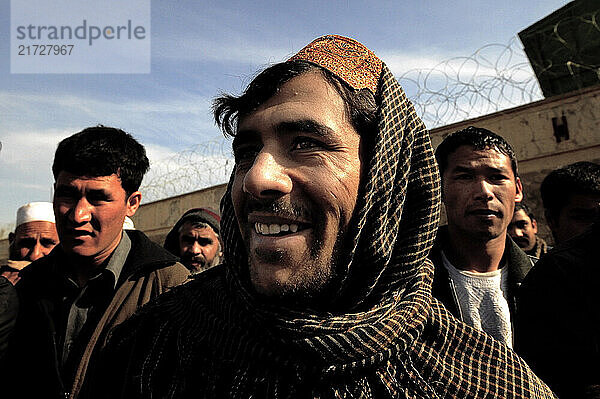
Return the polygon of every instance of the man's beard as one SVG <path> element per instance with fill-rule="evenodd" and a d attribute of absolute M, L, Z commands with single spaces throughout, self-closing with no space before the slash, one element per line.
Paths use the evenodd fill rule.
<path fill-rule="evenodd" d="M 220 258 L 217 253 L 211 262 L 207 261 L 206 257 L 201 255 L 194 257 L 186 256 L 182 256 L 180 260 L 190 271 L 194 272 L 198 272 L 206 270 L 216 265 L 220 262 Z M 200 265 L 192 265 L 193 261 Z"/>
<path fill-rule="evenodd" d="M 189 269 L 193 271 L 196 270 L 203 270 L 206 266 L 206 260 L 207 259 L 202 256 L 195 257 L 187 256 L 182 256 L 181 259 L 181 263 L 182 263 Z M 194 265 L 191 263 L 197 263 L 200 265 Z"/>
<path fill-rule="evenodd" d="M 310 211 L 305 208 L 278 201 L 267 204 L 252 204 L 248 207 L 250 211 L 260 211 L 267 212 L 290 218 L 301 217 L 311 221 L 312 237 L 308 250 L 298 264 L 299 270 L 283 284 L 276 282 L 276 288 L 265 297 L 276 297 L 279 305 L 292 306 L 296 305 L 318 307 L 324 297 L 330 295 L 338 279 L 339 272 L 338 267 L 341 249 L 345 235 L 342 226 L 338 226 L 338 233 L 331 252 L 331 256 L 326 256 L 325 241 L 326 228 L 325 221 L 325 215 L 320 211 Z M 252 264 L 252 257 L 257 256 L 264 262 L 274 264 L 286 262 L 286 250 L 262 251 L 257 250 L 255 254 L 248 254 L 248 265 Z M 251 279 L 254 273 L 250 267 Z"/>

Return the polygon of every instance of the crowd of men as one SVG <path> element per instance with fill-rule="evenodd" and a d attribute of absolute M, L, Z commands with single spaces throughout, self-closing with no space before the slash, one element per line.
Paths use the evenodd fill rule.
<path fill-rule="evenodd" d="M 472 126 L 447 136 L 434 153 L 427 130 L 388 67 L 373 52 L 353 39 L 328 35 L 313 41 L 287 61 L 269 67 L 256 76 L 240 96 L 222 95 L 214 100 L 215 123 L 232 139 L 235 167 L 219 211 L 197 207 L 182 214 L 160 247 L 129 223 L 142 202 L 141 181 L 150 166 L 143 146 L 129 134 L 113 127 L 93 126 L 60 141 L 53 160 L 54 194 L 52 203 L 31 202 L 18 209 L 15 232 L 10 235 L 10 261 L 0 269 L 0 369 L 11 381 L 2 387 L 2 397 L 73 398 L 549 398 L 600 398 L 599 270 L 593 249 L 600 239 L 600 165 L 582 161 L 551 172 L 540 186 L 546 218 L 554 239 L 554 249 L 537 235 L 539 223 L 525 203 L 515 151 L 505 139 L 487 129 Z M 438 228 L 441 203 L 448 223 Z"/>

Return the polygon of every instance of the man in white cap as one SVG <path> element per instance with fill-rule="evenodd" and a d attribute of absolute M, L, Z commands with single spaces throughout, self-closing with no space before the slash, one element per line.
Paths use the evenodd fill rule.
<path fill-rule="evenodd" d="M 31 202 L 20 207 L 17 212 L 16 225 L 15 232 L 9 234 L 9 260 L 6 266 L 2 267 L 0 274 L 5 277 L 14 284 L 20 279 L 19 274 L 22 269 L 30 263 L 49 254 L 58 243 L 59 239 L 56 228 L 52 203 L 48 202 Z"/>

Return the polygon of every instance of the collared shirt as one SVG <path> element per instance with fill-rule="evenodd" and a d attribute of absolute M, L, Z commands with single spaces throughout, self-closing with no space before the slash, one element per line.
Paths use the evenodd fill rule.
<path fill-rule="evenodd" d="M 112 299 L 120 275 L 131 248 L 131 241 L 127 234 L 122 234 L 122 239 L 111 255 L 105 268 L 100 269 L 96 275 L 89 279 L 86 285 L 81 287 L 72 279 L 65 276 L 66 293 L 63 299 L 63 306 L 64 312 L 68 311 L 68 315 L 62 348 L 61 366 L 65 367 L 72 353 L 75 358 L 79 358 L 78 354 L 82 352 L 104 311 Z"/>

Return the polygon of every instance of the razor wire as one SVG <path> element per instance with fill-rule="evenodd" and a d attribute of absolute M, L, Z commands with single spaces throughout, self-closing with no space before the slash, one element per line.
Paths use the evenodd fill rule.
<path fill-rule="evenodd" d="M 450 58 L 430 68 L 413 69 L 401 72 L 395 71 L 397 78 L 415 107 L 416 112 L 430 129 L 474 118 L 540 100 L 544 98 L 538 79 L 518 38 L 514 36 L 507 44 L 488 44 L 467 56 Z M 200 144 L 153 164 L 148 176 L 144 181 L 143 188 L 146 198 L 153 201 L 227 182 L 234 166 L 230 148 L 230 142 L 223 138 Z M 575 48 L 565 36 L 569 29 L 581 29 L 595 44 L 590 54 L 596 54 L 600 32 L 600 10 L 583 15 L 564 18 L 540 32 L 544 41 L 553 42 L 565 61 L 563 65 L 541 65 L 534 63 L 538 76 L 545 73 L 552 78 L 558 68 L 566 69 L 568 74 L 575 76 L 577 71 L 592 70 L 597 74 L 596 84 L 600 82 L 600 66 L 586 60 L 584 52 L 590 53 L 590 47 Z"/>
<path fill-rule="evenodd" d="M 534 74 L 517 39 L 513 38 L 507 45 L 492 44 L 482 47 L 469 56 L 452 58 L 442 62 L 431 68 L 409 70 L 396 76 L 428 128 L 433 128 L 468 119 L 531 102 L 542 98 L 542 94 Z M 145 197 L 149 202 L 193 191 L 227 182 L 234 165 L 228 140 L 223 138 L 201 143 L 151 165 L 151 169 L 142 186 Z"/>
<path fill-rule="evenodd" d="M 235 164 L 231 155 L 230 142 L 224 139 L 204 142 L 155 163 L 151 163 L 151 167 L 142 184 L 142 191 L 146 201 L 154 201 L 202 189 L 208 187 L 227 182 Z"/>
<path fill-rule="evenodd" d="M 543 98 L 539 85 L 527 58 L 516 37 L 507 44 L 490 44 L 482 47 L 469 56 L 455 57 L 441 62 L 431 68 L 409 70 L 396 77 L 405 90 L 417 113 L 430 129 L 488 114 L 535 101 Z"/>

